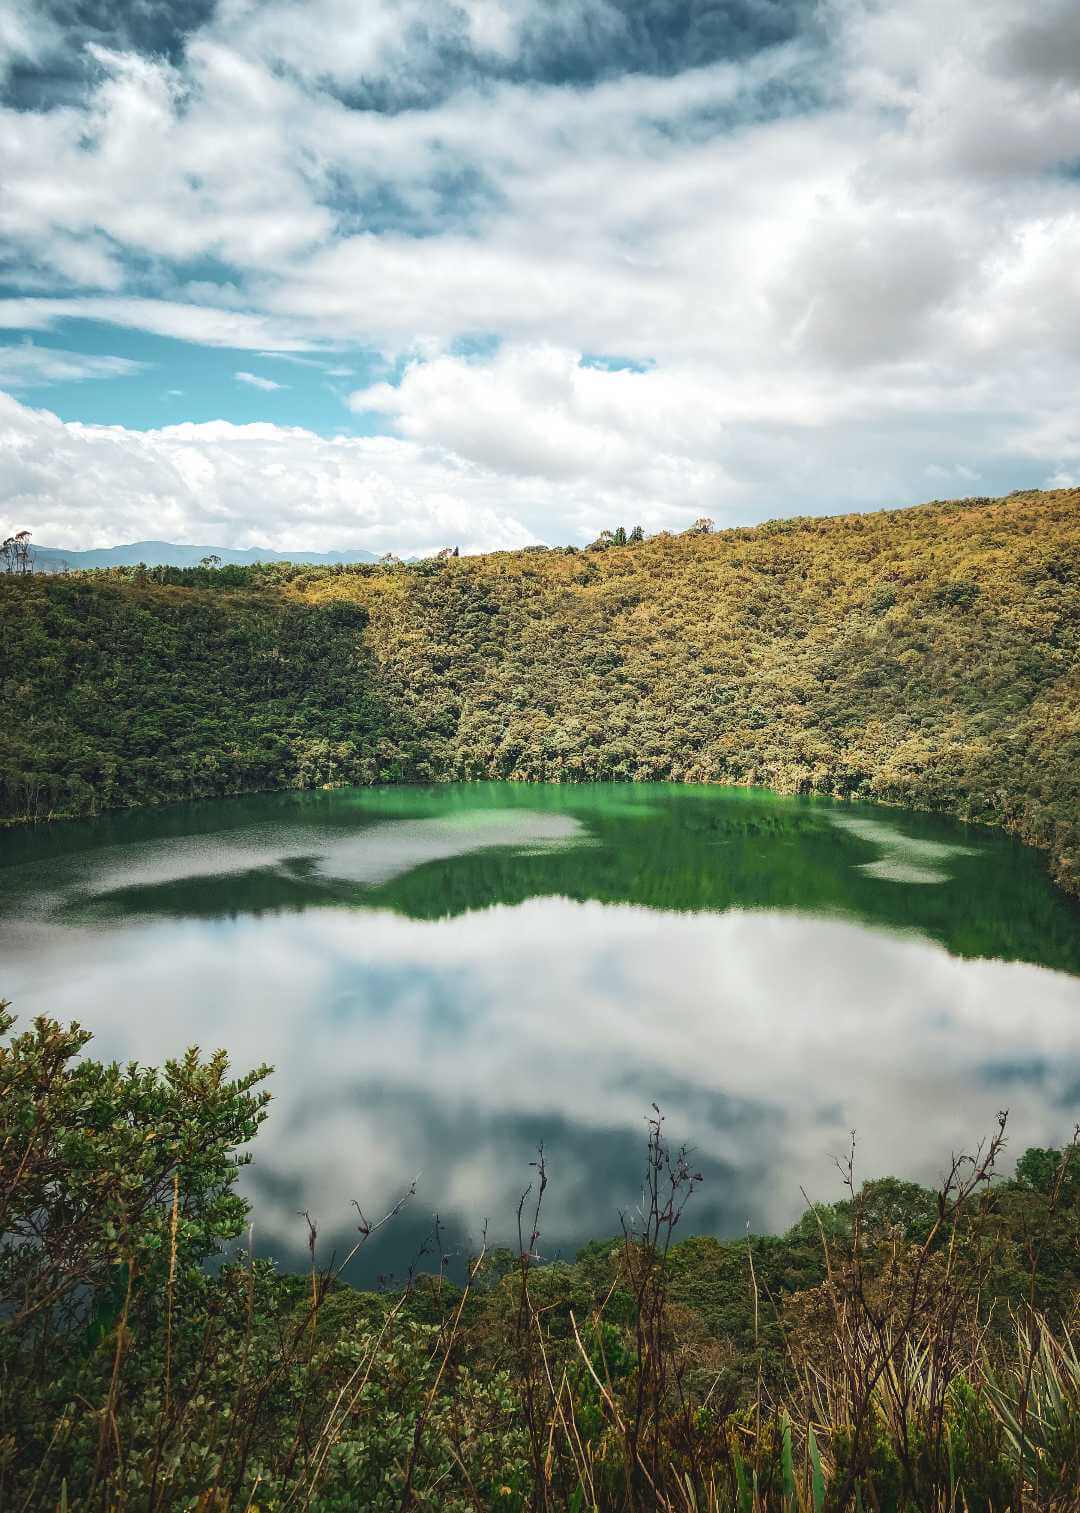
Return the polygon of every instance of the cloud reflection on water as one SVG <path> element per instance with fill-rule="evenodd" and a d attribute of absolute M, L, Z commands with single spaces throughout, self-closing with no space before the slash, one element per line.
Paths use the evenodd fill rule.
<path fill-rule="evenodd" d="M 6 994 L 27 1012 L 77 1016 L 95 1031 L 98 1053 L 156 1062 L 191 1042 L 227 1048 L 237 1068 L 272 1061 L 275 1101 L 247 1181 L 257 1200 L 256 1231 L 279 1254 L 301 1240 L 296 1211 L 309 1207 L 328 1235 L 347 1222 L 351 1197 L 373 1211 L 422 1171 L 419 1207 L 433 1208 L 475 1232 L 485 1216 L 506 1237 L 536 1139 L 547 1138 L 552 1176 L 547 1243 L 571 1243 L 617 1227 L 617 1207 L 634 1202 L 647 1106 L 654 1098 L 666 1108 L 672 1137 L 692 1139 L 706 1177 L 694 1229 L 785 1226 L 801 1209 L 800 1186 L 821 1197 L 836 1195 L 830 1159 L 859 1130 L 861 1171 L 933 1178 L 952 1149 L 980 1138 L 1007 1105 L 1018 1146 L 1053 1143 L 1067 1133 L 1080 1072 L 1080 980 L 1026 964 L 958 960 L 936 945 L 840 921 L 769 912 L 677 914 L 547 897 L 431 923 L 380 911 L 336 908 L 258 918 L 148 920 L 116 931 L 31 920 L 2 931 Z"/>
<path fill-rule="evenodd" d="M 219 879 L 254 871 L 279 871 L 301 861 L 310 863 L 311 872 L 328 879 L 368 884 L 382 883 L 416 867 L 495 847 L 527 848 L 536 854 L 553 845 L 580 843 L 589 839 L 579 821 L 569 815 L 490 809 L 475 813 L 384 821 L 364 827 L 362 809 L 354 828 L 335 832 L 324 825 L 268 822 L 194 836 L 137 841 L 91 849 L 64 858 L 62 887 L 48 896 L 53 909 L 80 895 L 98 899 L 111 893 L 201 879 Z M 56 862 L 52 859 L 23 863 L 18 870 L 23 884 L 55 879 Z"/>
<path fill-rule="evenodd" d="M 949 862 L 954 857 L 975 855 L 977 849 L 955 843 L 930 840 L 909 836 L 897 827 L 878 819 L 834 813 L 831 817 L 832 823 L 843 831 L 879 848 L 883 854 L 877 860 L 861 864 L 860 871 L 877 879 L 904 884 L 926 885 L 947 882 L 950 877 Z"/>

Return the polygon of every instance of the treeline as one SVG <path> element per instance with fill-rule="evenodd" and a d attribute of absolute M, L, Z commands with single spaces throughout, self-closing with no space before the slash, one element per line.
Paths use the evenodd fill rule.
<path fill-rule="evenodd" d="M 755 784 L 905 804 L 1005 826 L 1049 852 L 1056 877 L 1075 892 L 1080 884 L 1080 490 L 931 505 L 883 514 L 785 520 L 713 534 L 705 520 L 687 533 L 597 549 L 530 550 L 388 566 L 119 570 L 72 579 L 4 581 L 0 601 L 8 664 L 4 690 L 9 734 L 31 715 L 50 736 L 9 740 L 1 802 L 7 815 L 45 812 L 49 804 L 25 797 L 28 774 L 59 812 L 84 812 L 96 805 L 183 796 L 192 789 L 187 771 L 140 781 L 120 741 L 105 789 L 68 782 L 64 751 L 108 742 L 107 726 L 158 717 L 181 675 L 169 672 L 170 645 L 147 620 L 216 615 L 215 646 L 234 620 L 244 646 L 233 661 L 205 662 L 195 646 L 184 671 L 219 692 L 219 723 L 201 727 L 212 766 L 230 721 L 261 725 L 265 693 L 244 671 L 273 636 L 296 678 L 274 693 L 292 752 L 305 740 L 349 745 L 335 766 L 293 758 L 234 767 L 235 786 L 296 782 L 496 778 L 568 781 L 658 779 Z M 126 664 L 132 649 L 161 670 L 105 689 L 111 717 L 99 720 L 56 674 L 57 662 Z M 366 616 L 366 626 L 298 619 L 309 656 L 278 633 L 287 616 L 321 615 L 336 607 Z M 101 609 L 66 615 L 65 591 Z M 176 587 L 158 587 L 153 572 L 176 574 Z"/>
<path fill-rule="evenodd" d="M 997 1179 L 1005 1126 L 972 1155 L 952 1158 L 937 1192 L 890 1178 L 863 1183 L 845 1166 L 846 1198 L 810 1209 L 786 1235 L 674 1241 L 702 1175 L 666 1142 L 659 1112 L 650 1121 L 641 1204 L 616 1237 L 586 1246 L 573 1262 L 543 1263 L 547 1171 L 540 1151 L 506 1247 L 447 1258 L 437 1227 L 410 1277 L 358 1292 L 341 1273 L 384 1222 L 359 1211 L 354 1254 L 324 1259 L 316 1216 L 309 1216 L 311 1270 L 291 1277 L 238 1245 L 250 1215 L 233 1182 L 265 1114 L 264 1067 L 234 1082 L 221 1052 L 205 1061 L 195 1049 L 159 1070 L 103 1064 L 85 1055 L 88 1034 L 42 1019 L 18 1036 L 0 1002 L 0 1506 L 30 1510 L 444 1510 L 661 1513 L 1026 1513 L 1073 1513 L 1080 1476 L 1080 1366 L 1073 1337 L 1080 1284 L 1080 1180 L 1076 1149 L 1027 1151 L 1008 1182 Z"/>

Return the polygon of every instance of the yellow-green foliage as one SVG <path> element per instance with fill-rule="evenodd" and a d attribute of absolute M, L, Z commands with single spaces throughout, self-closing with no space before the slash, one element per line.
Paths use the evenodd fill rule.
<path fill-rule="evenodd" d="M 311 600 L 352 599 L 367 609 L 375 679 L 409 775 L 567 780 L 664 778 L 761 784 L 914 805 L 1008 826 L 1051 852 L 1057 878 L 1075 890 L 1080 881 L 1080 492 L 1075 490 L 941 504 L 878 514 L 779 521 L 713 535 L 659 536 L 642 545 L 576 553 L 527 551 L 336 575 L 300 574 L 289 590 Z"/>

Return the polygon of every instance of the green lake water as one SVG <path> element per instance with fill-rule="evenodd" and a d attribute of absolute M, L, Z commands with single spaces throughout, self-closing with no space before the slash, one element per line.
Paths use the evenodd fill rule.
<path fill-rule="evenodd" d="M 437 1209 L 451 1248 L 478 1236 L 486 1219 L 491 1241 L 508 1240 L 538 1141 L 544 1141 L 550 1179 L 540 1249 L 550 1255 L 614 1231 L 639 1194 L 647 1109 L 657 1101 L 672 1139 L 692 1142 L 705 1182 L 686 1219 L 687 1229 L 729 1234 L 787 1226 L 802 1209 L 801 1187 L 818 1199 L 840 1196 L 833 1160 L 856 1130 L 860 1173 L 933 1179 L 954 1149 L 976 1142 L 1008 1107 L 1013 1152 L 1066 1139 L 1080 1108 L 1080 910 L 1050 884 L 1041 858 L 1002 834 L 912 813 L 742 790 L 672 785 L 487 785 L 273 794 L 130 813 L 0 835 L 0 992 L 23 1018 L 42 1012 L 78 1019 L 94 1032 L 97 1055 L 157 1062 L 190 1044 L 227 1048 L 237 1069 L 270 1060 L 274 1104 L 242 1182 L 253 1201 L 255 1247 L 290 1262 L 304 1250 L 308 1209 L 328 1252 L 349 1242 L 353 1198 L 372 1216 L 418 1178 L 416 1197 L 356 1275 L 405 1266 Z"/>

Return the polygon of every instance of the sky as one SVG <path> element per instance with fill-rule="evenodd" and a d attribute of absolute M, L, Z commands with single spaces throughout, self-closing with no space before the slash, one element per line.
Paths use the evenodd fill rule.
<path fill-rule="evenodd" d="M 1080 8 L 1068 0 L 586 0 L 0 0 L 0 528 L 73 549 L 151 538 L 241 547 L 423 551 L 587 542 L 606 526 L 679 529 L 705 514 L 720 526 L 1076 483 L 1080 470 Z"/>

